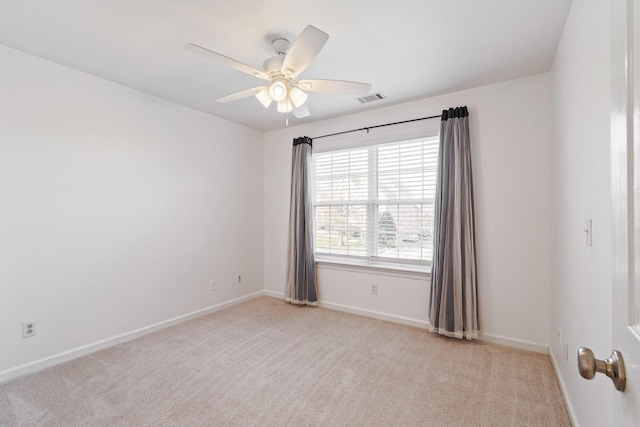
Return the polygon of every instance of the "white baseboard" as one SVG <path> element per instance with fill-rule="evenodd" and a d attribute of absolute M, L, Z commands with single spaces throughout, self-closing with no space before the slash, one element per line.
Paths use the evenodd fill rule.
<path fill-rule="evenodd" d="M 264 289 L 266 290 L 263 291 L 263 295 L 275 298 L 283 299 L 284 297 L 283 293 L 278 292 Z"/>
<path fill-rule="evenodd" d="M 391 322 L 398 323 L 423 329 L 428 329 L 429 323 L 425 321 L 401 316 L 393 315 L 377 311 L 339 304 L 323 301 L 319 301 L 319 306 L 322 307 L 333 310 L 340 311 L 363 316 Z"/>
<path fill-rule="evenodd" d="M 157 331 L 201 316 L 209 314 L 254 298 L 265 295 L 263 291 L 259 291 L 235 299 L 224 302 L 151 325 L 76 348 L 40 359 L 2 371 L 0 371 L 0 384 L 11 380 L 15 378 L 36 372 L 65 362 L 121 343 L 126 342 Z"/>
<path fill-rule="evenodd" d="M 562 376 L 560 375 L 558 365 L 554 353 L 550 349 L 549 355 L 553 369 L 560 387 L 564 402 L 569 414 L 570 420 L 573 427 L 579 427 L 576 414 L 574 409 L 569 398 L 569 394 Z"/>
<path fill-rule="evenodd" d="M 340 311 L 363 316 L 407 325 L 417 327 L 423 329 L 427 329 L 429 324 L 425 321 L 401 316 L 393 315 L 373 310 L 366 309 L 319 300 L 318 306 L 337 311 Z M 283 293 L 273 291 L 269 290 L 265 290 L 263 295 L 280 299 L 284 298 Z"/>
<path fill-rule="evenodd" d="M 478 340 L 482 341 L 497 344 L 520 349 L 530 351 L 547 355 L 549 353 L 549 349 L 548 345 L 539 344 L 527 341 L 511 338 L 493 334 L 487 333 L 480 332 Z"/>
<path fill-rule="evenodd" d="M 382 320 L 398 323 L 425 329 L 429 329 L 429 322 L 424 320 L 415 319 L 377 311 L 339 304 L 320 300 L 318 306 L 330 309 Z M 479 341 L 483 341 L 543 354 L 549 354 L 549 347 L 545 345 L 530 342 L 481 332 L 479 335 Z M 283 294 L 275 291 L 265 290 L 263 295 L 281 299 L 283 298 Z"/>

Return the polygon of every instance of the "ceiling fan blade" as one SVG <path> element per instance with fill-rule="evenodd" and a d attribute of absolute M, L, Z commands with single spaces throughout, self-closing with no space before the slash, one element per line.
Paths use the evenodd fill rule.
<path fill-rule="evenodd" d="M 264 72 L 250 66 L 218 53 L 194 44 L 189 43 L 184 46 L 184 49 L 188 51 L 202 56 L 206 58 L 211 59 L 217 62 L 245 73 L 265 80 L 270 80 L 270 76 Z"/>
<path fill-rule="evenodd" d="M 268 88 L 267 86 L 259 86 L 261 87 L 256 87 L 248 89 L 238 92 L 216 99 L 215 101 L 219 103 L 226 103 L 238 100 L 244 98 L 249 97 L 256 94 L 262 90 Z"/>
<path fill-rule="evenodd" d="M 310 111 L 306 105 L 302 105 L 301 107 L 296 108 L 292 110 L 293 115 L 298 119 L 302 118 L 307 117 L 310 115 Z"/>
<path fill-rule="evenodd" d="M 294 78 L 304 71 L 318 54 L 329 38 L 328 34 L 310 25 L 308 25 L 298 37 L 291 46 L 283 62 L 281 69 L 282 73 L 289 77 Z"/>
<path fill-rule="evenodd" d="M 364 95 L 368 94 L 371 87 L 370 84 L 356 82 L 335 80 L 319 80 L 315 79 L 313 80 L 301 80 L 297 82 L 297 86 L 304 91 L 351 95 Z"/>

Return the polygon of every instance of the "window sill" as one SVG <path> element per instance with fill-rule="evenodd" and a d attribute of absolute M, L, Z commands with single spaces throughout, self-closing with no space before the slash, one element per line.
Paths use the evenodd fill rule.
<path fill-rule="evenodd" d="M 345 260 L 337 258 L 316 256 L 315 260 L 317 267 L 339 270 L 366 273 L 371 274 L 410 278 L 427 279 L 430 277 L 430 267 L 417 266 L 402 264 L 395 265 L 366 260 Z"/>

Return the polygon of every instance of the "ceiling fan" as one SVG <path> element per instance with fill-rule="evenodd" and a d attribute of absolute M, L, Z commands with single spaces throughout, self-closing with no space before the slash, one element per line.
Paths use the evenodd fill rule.
<path fill-rule="evenodd" d="M 221 54 L 191 43 L 185 45 L 184 49 L 268 82 L 268 84 L 251 88 L 216 99 L 220 103 L 230 102 L 254 95 L 266 109 L 274 100 L 277 104 L 277 111 L 283 113 L 292 112 L 298 118 L 306 117 L 310 114 L 305 102 L 308 96 L 304 91 L 351 95 L 367 95 L 372 85 L 364 83 L 336 80 L 299 79 L 300 74 L 307 68 L 323 47 L 328 39 L 329 35 L 309 24 L 292 44 L 287 39 L 277 38 L 271 42 L 276 55 L 264 61 L 262 71 Z"/>

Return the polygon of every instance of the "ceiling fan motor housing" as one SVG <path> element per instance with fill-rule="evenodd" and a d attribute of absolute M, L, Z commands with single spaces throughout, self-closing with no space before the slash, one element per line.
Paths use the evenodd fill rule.
<path fill-rule="evenodd" d="M 285 56 L 275 56 L 270 58 L 269 58 L 263 62 L 263 68 L 267 74 L 272 75 L 270 76 L 275 77 L 281 73 L 281 67 Z"/>
<path fill-rule="evenodd" d="M 282 38 L 278 38 L 273 40 L 272 45 L 273 50 L 277 55 L 273 57 L 269 58 L 263 62 L 263 69 L 273 78 L 282 76 L 281 68 L 287 53 L 291 45 L 291 43 L 286 39 Z"/>

